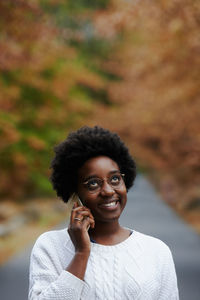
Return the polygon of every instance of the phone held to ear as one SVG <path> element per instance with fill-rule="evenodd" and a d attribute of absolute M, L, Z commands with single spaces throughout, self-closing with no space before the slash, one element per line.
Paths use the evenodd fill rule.
<path fill-rule="evenodd" d="M 73 194 L 74 200 L 74 202 L 76 202 L 80 205 L 78 206 L 83 206 L 83 205 L 79 197 L 76 193 Z"/>
<path fill-rule="evenodd" d="M 73 193 L 69 199 L 67 203 L 67 208 L 70 213 L 71 213 L 71 211 L 73 207 L 74 203 L 75 203 L 77 202 L 79 206 L 83 206 L 83 205 L 79 197 L 76 193 Z M 90 224 L 87 229 L 88 231 L 90 227 Z"/>
<path fill-rule="evenodd" d="M 73 193 L 70 197 L 67 203 L 67 205 L 70 209 L 71 207 L 70 211 L 71 210 L 74 204 L 75 203 L 77 202 L 79 206 L 83 206 L 83 205 L 79 197 L 76 193 Z"/>

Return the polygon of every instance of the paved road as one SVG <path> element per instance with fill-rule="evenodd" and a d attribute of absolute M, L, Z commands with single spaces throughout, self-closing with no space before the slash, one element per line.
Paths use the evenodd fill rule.
<path fill-rule="evenodd" d="M 152 186 L 142 176 L 138 176 L 133 189 L 129 192 L 128 196 L 129 200 L 126 208 L 121 218 L 121 224 L 147 234 L 152 235 L 161 239 L 169 245 L 172 251 L 174 257 L 177 273 L 181 300 L 200 300 L 200 238 L 193 230 L 177 217 L 175 213 L 170 210 L 164 203 L 162 203 Z M 28 280 L 28 269 L 31 246 L 27 251 L 13 258 L 11 261 L 0 268 L 0 300 L 27 300 Z"/>

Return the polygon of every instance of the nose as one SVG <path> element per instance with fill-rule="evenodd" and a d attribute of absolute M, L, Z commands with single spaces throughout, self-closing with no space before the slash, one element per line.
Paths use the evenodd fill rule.
<path fill-rule="evenodd" d="M 115 192 L 113 188 L 110 184 L 105 181 L 104 182 L 101 188 L 101 194 L 104 196 L 112 196 Z"/>

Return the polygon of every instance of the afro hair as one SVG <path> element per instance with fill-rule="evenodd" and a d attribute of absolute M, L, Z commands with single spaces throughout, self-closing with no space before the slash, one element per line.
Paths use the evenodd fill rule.
<path fill-rule="evenodd" d="M 136 175 L 136 166 L 133 159 L 129 153 L 128 149 L 117 134 L 98 126 L 92 127 L 85 126 L 69 134 L 69 136 L 65 140 L 54 148 L 55 152 L 55 156 L 52 161 L 51 166 L 52 170 L 51 181 L 54 189 L 59 197 L 61 197 L 64 202 L 67 202 L 72 193 L 76 191 L 78 171 L 80 168 L 88 159 L 102 155 L 110 158 L 118 164 L 121 173 L 125 174 L 125 183 L 127 191 L 132 186 Z"/>

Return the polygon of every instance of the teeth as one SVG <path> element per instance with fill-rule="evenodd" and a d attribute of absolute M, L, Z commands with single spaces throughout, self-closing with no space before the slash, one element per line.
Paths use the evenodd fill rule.
<path fill-rule="evenodd" d="M 116 201 L 106 204 L 102 204 L 104 205 L 102 206 L 111 207 L 116 205 Z"/>

